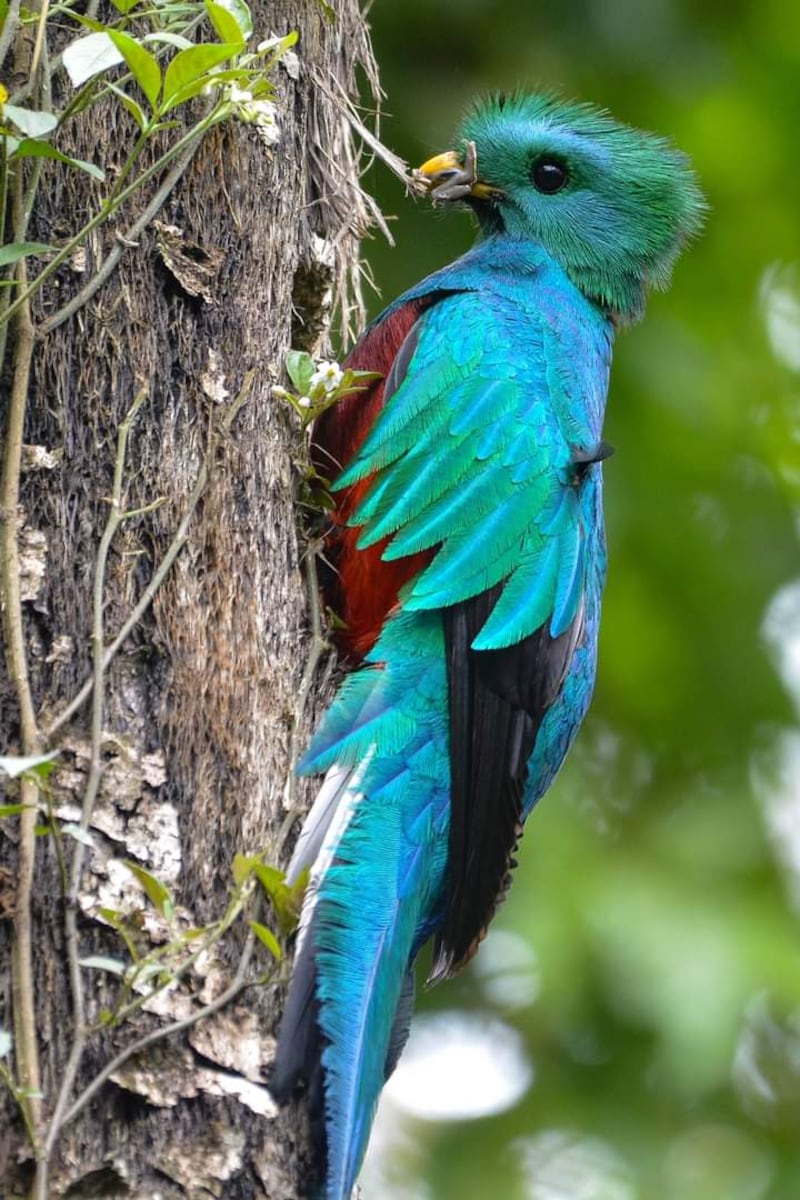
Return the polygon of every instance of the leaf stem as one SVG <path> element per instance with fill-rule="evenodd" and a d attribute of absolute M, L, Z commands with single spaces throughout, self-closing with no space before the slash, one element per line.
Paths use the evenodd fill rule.
<path fill-rule="evenodd" d="M 0 317 L 0 323 L 5 323 L 18 312 L 54 273 L 85 240 L 87 236 L 108 219 L 141 187 L 157 174 L 188 146 L 200 139 L 211 126 L 219 119 L 228 101 L 218 100 L 211 112 L 194 126 L 154 163 L 118 194 L 113 201 L 106 201 L 100 209 L 61 249 Z"/>
<path fill-rule="evenodd" d="M 122 489 L 128 437 L 132 422 L 148 394 L 148 389 L 142 386 L 119 428 L 110 510 L 99 544 L 93 582 L 93 608 L 92 653 L 94 686 L 91 731 L 90 765 L 79 827 L 84 831 L 88 829 L 99 788 L 102 771 L 101 757 L 104 707 L 103 618 L 105 575 L 108 555 L 113 538 L 122 520 Z M 34 1200 L 47 1200 L 49 1161 L 61 1128 L 61 1122 L 85 1049 L 89 1031 L 86 1023 L 78 928 L 78 897 L 85 851 L 84 840 L 76 839 L 66 899 L 65 924 L 66 953 L 73 1004 L 73 1040 L 37 1170 L 33 1192 Z"/>
<path fill-rule="evenodd" d="M 37 73 L 42 52 L 45 41 L 46 24 L 50 5 L 50 0 L 42 0 L 37 27 L 30 69 L 30 76 L 35 79 Z"/>
<path fill-rule="evenodd" d="M 28 674 L 20 582 L 19 534 L 21 519 L 19 504 L 22 448 L 34 338 L 29 305 L 25 303 L 18 308 L 15 351 L 0 489 L 0 581 L 9 675 L 15 689 L 19 708 L 22 754 L 33 757 L 39 754 L 41 745 Z M 25 1092 L 26 1122 L 38 1132 L 41 1117 L 39 1056 L 35 1022 L 31 904 L 36 848 L 35 828 L 38 809 L 38 791 L 35 781 L 29 778 L 22 780 L 20 800 L 25 806 L 20 815 L 16 913 L 12 949 L 12 980 L 16 1054 L 21 1087 Z M 12 196 L 15 238 L 24 224 L 22 173 L 15 176 Z M 25 286 L 26 270 L 24 257 L 17 263 L 16 274 L 21 287 Z"/>
<path fill-rule="evenodd" d="M 113 272 L 128 245 L 135 242 L 160 210 L 186 170 L 200 144 L 198 140 L 187 147 L 138 219 L 123 235 L 118 235 L 116 243 L 92 277 L 75 296 L 38 326 L 38 336 L 43 338 L 71 317 L 92 298 Z"/>
<path fill-rule="evenodd" d="M 119 428 L 109 513 L 99 544 L 93 582 L 93 615 L 92 638 L 93 690 L 90 761 L 80 823 L 81 830 L 88 830 L 99 789 L 102 772 L 102 751 L 105 673 L 103 615 L 106 566 L 111 543 L 124 517 L 122 506 L 122 490 L 129 432 L 135 416 L 149 394 L 147 387 L 141 387 Z M 36 1197 L 46 1198 L 48 1163 L 61 1127 L 61 1122 L 85 1048 L 88 1032 L 86 1023 L 78 928 L 78 901 L 85 850 L 84 839 L 76 839 L 70 872 L 65 915 L 65 941 L 73 1004 L 73 1040 L 50 1123 L 38 1172 Z"/>
<path fill-rule="evenodd" d="M 19 14 L 22 0 L 10 0 L 4 23 L 0 35 L 0 68 L 2 67 L 19 26 Z"/>
<path fill-rule="evenodd" d="M 72 1122 L 108 1079 L 134 1055 L 141 1052 L 157 1042 L 181 1032 L 218 1011 L 230 1002 L 245 987 L 256 981 L 247 981 L 245 977 L 256 939 L 251 931 L 247 937 L 236 973 L 230 985 L 214 1000 L 193 1014 L 154 1031 L 140 1038 L 122 1051 L 104 1067 L 78 1097 L 61 1122 L 62 1128 Z"/>

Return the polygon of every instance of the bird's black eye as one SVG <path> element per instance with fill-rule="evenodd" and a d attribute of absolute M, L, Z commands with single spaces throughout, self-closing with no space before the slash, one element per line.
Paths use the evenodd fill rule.
<path fill-rule="evenodd" d="M 541 157 L 534 163 L 531 174 L 532 181 L 537 190 L 548 195 L 558 192 L 567 184 L 569 176 L 564 163 L 551 157 Z"/>

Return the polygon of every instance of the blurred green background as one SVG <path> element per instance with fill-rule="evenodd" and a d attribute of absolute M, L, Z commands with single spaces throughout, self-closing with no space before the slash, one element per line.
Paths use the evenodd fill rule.
<path fill-rule="evenodd" d="M 488 88 L 543 87 L 603 104 L 622 120 L 667 135 L 692 157 L 711 205 L 707 231 L 679 263 L 670 293 L 653 295 L 644 324 L 618 338 L 605 436 L 618 450 L 606 469 L 610 563 L 595 702 L 572 759 L 527 827 L 515 884 L 481 956 L 461 980 L 421 997 L 418 1040 L 389 1090 L 364 1179 L 365 1200 L 794 1200 L 800 1198 L 800 566 L 800 290 L 800 7 L 795 0 L 682 0 L 403 0 L 378 0 L 369 14 L 385 91 L 384 141 L 414 164 L 447 147 L 469 99 Z M 385 300 L 465 250 L 473 240 L 470 219 L 406 199 L 397 181 L 376 167 L 367 182 L 393 221 L 396 248 L 372 242 L 368 256 Z M 438 1090 L 443 1121 L 414 1119 Z"/>

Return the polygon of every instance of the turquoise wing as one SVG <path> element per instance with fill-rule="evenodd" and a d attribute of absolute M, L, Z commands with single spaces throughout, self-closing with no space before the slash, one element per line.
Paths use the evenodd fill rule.
<path fill-rule="evenodd" d="M 383 557 L 388 561 L 438 546 L 433 562 L 408 585 L 401 604 L 407 610 L 441 609 L 501 585 L 500 595 L 474 643 L 474 649 L 493 649 L 518 643 L 545 623 L 555 638 L 572 624 L 578 609 L 584 572 L 583 536 L 576 485 L 600 440 L 599 419 L 609 366 L 602 353 L 586 354 L 589 337 L 576 326 L 576 346 L 563 344 L 564 334 L 536 303 L 518 304 L 504 296 L 463 292 L 442 299 L 421 318 L 417 345 L 406 374 L 353 461 L 335 485 L 337 489 L 371 476 L 371 488 L 350 522 L 363 527 L 358 545 L 365 547 L 390 536 Z M 575 352 L 583 353 L 577 372 L 573 365 Z"/>
<path fill-rule="evenodd" d="M 443 917 L 436 938 L 435 978 L 450 974 L 471 957 L 503 891 L 521 828 L 529 762 L 541 722 L 558 695 L 583 630 L 588 548 L 597 544 L 588 535 L 583 485 L 599 486 L 600 432 L 610 357 L 610 333 L 602 316 L 570 288 L 549 290 L 532 281 L 515 295 L 466 291 L 444 296 L 419 319 L 415 350 L 400 381 L 336 488 L 370 480 L 364 498 L 352 517 L 362 548 L 388 538 L 382 557 L 390 560 L 433 549 L 433 559 L 402 589 L 399 606 L 407 613 L 440 610 L 445 633 L 449 702 L 451 797 L 447 878 Z"/>

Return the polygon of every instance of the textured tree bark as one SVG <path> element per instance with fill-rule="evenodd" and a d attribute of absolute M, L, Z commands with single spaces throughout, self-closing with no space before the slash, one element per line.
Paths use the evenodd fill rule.
<path fill-rule="evenodd" d="M 370 220 L 343 98 L 354 96 L 359 66 L 375 81 L 368 39 L 356 0 L 337 2 L 332 20 L 319 0 L 255 4 L 257 37 L 298 29 L 297 63 L 276 69 L 279 143 L 268 149 L 254 126 L 231 120 L 208 133 L 173 189 L 94 297 L 54 327 L 53 318 L 134 225 L 164 176 L 158 178 L 56 273 L 31 307 L 36 339 L 27 401 L 20 510 L 2 517 L 18 525 L 25 648 L 38 732 L 59 757 L 49 787 L 58 825 L 78 820 L 91 766 L 91 696 L 65 721 L 59 718 L 90 675 L 98 548 L 108 519 L 120 427 L 137 396 L 142 404 L 131 423 L 122 486 L 123 509 L 144 511 L 121 522 L 110 543 L 102 604 L 105 644 L 112 642 L 157 571 L 185 516 L 189 532 L 152 603 L 107 668 L 101 737 L 102 767 L 75 911 L 79 954 L 128 957 L 119 935 L 98 915 L 98 907 L 126 913 L 141 954 L 169 939 L 164 921 L 120 860 L 132 860 L 170 886 L 179 929 L 209 924 L 226 910 L 234 853 L 274 855 L 286 815 L 294 729 L 302 739 L 310 714 L 297 710 L 308 647 L 309 609 L 296 523 L 295 468 L 304 451 L 295 416 L 270 394 L 289 346 L 324 347 L 332 300 L 358 325 L 358 238 Z M 87 1043 L 67 1105 L 68 1122 L 54 1146 L 47 1195 L 150 1198 L 263 1197 L 285 1200 L 301 1195 L 306 1137 L 295 1112 L 274 1114 L 264 1087 L 281 990 L 268 952 L 257 942 L 244 974 L 247 981 L 272 972 L 271 982 L 241 990 L 227 1007 L 122 1063 L 73 1118 L 68 1109 L 112 1059 L 142 1036 L 195 1013 L 226 990 L 239 966 L 247 926 L 242 916 L 213 952 L 199 958 L 179 983 Z M 41 1129 L 47 1128 L 76 1035 L 65 938 L 65 900 L 58 858 L 74 853 L 74 840 L 37 836 L 31 902 L 36 1036 L 41 1073 Z M 81 173 L 47 161 L 28 236 L 61 246 L 97 202 L 98 185 Z M 0 823 L 0 1002 L 7 1028 L 14 1019 L 10 965 L 20 864 L 17 819 Z M 131 130 L 126 112 L 111 104 L 92 107 L 71 124 L 71 153 L 113 170 Z M 36 1167 L 17 1106 L 4 1090 L 0 1100 L 0 1194 L 29 1195 Z M 23 749 L 18 683 L 10 666 L 0 677 L 0 754 Z M 120 981 L 103 970 L 82 970 L 87 1022 L 97 1022 L 119 993 Z M 0 426 L 6 433 L 10 368 L 5 369 Z"/>

